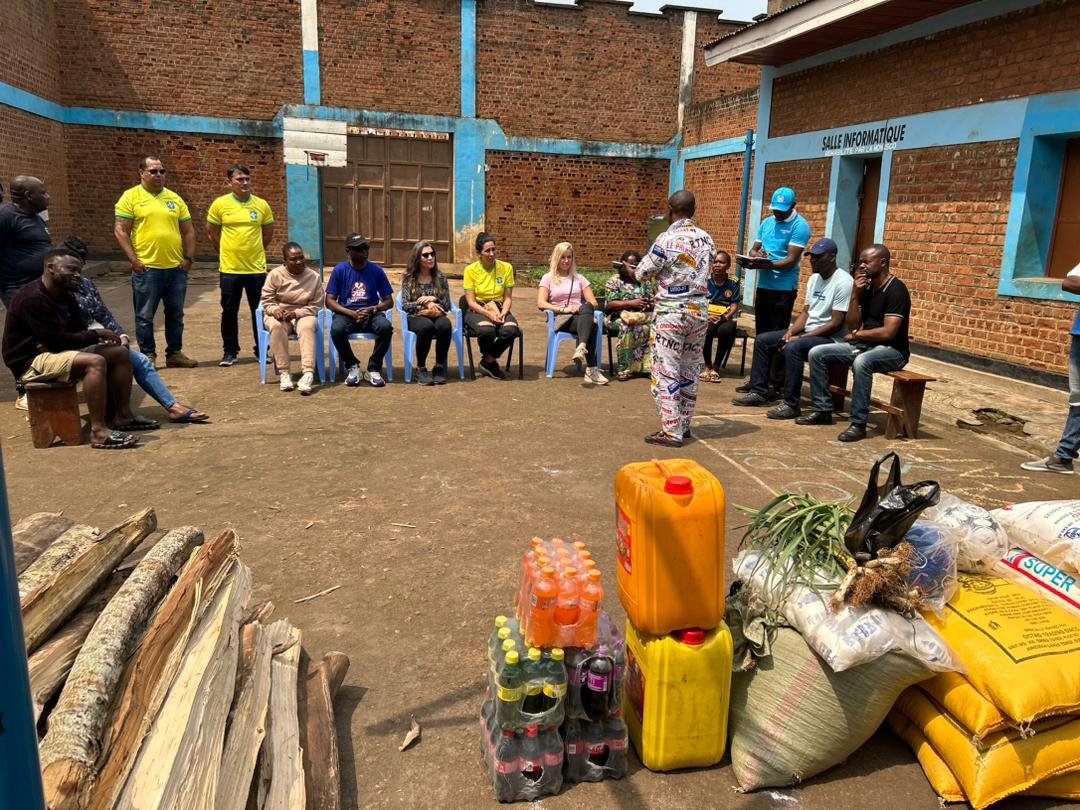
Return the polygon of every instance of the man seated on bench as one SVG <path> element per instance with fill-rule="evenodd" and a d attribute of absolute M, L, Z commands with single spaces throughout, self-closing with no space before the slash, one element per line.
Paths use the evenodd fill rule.
<path fill-rule="evenodd" d="M 80 289 L 82 261 L 67 248 L 55 248 L 45 254 L 43 278 L 26 285 L 17 292 L 6 318 L 3 339 L 3 359 L 17 379 L 24 383 L 47 382 L 72 382 L 81 379 L 90 416 L 92 447 L 106 449 L 126 448 L 136 446 L 137 437 L 123 431 L 110 429 L 105 422 L 107 398 L 112 395 L 118 425 L 131 424 L 136 419 L 130 408 L 132 373 L 129 351 L 121 343 L 119 335 L 105 329 L 85 329 L 82 315 L 73 293 Z"/>
<path fill-rule="evenodd" d="M 843 442 L 853 442 L 866 438 L 873 374 L 901 370 L 909 360 L 909 323 L 911 304 L 908 288 L 890 271 L 891 252 L 883 244 L 874 244 L 862 251 L 857 264 L 854 281 L 854 290 L 847 316 L 847 326 L 852 330 L 844 343 L 818 346 L 810 350 L 812 413 L 797 418 L 795 423 L 803 425 L 819 425 L 832 424 L 832 401 L 829 388 L 828 367 L 836 363 L 853 369 L 851 389 L 850 424 L 837 438 Z"/>
<path fill-rule="evenodd" d="M 767 392 L 770 367 L 778 352 L 785 358 L 785 379 L 782 402 L 767 412 L 768 418 L 777 420 L 794 419 L 800 415 L 800 397 L 804 364 L 812 348 L 842 341 L 846 331 L 845 322 L 853 287 L 852 277 L 845 271 L 837 268 L 836 259 L 838 248 L 832 239 L 824 238 L 817 241 L 808 252 L 813 272 L 807 282 L 806 304 L 793 323 L 785 330 L 768 331 L 755 336 L 753 361 L 750 380 L 750 392 L 732 401 L 737 406 L 764 406 L 772 401 Z"/>

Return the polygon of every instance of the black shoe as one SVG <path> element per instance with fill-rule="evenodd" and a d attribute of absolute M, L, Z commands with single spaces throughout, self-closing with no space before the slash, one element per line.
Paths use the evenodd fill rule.
<path fill-rule="evenodd" d="M 223 357 L 219 364 L 220 367 L 229 367 L 233 365 L 237 362 L 237 358 L 236 354 L 226 353 Z"/>
<path fill-rule="evenodd" d="M 427 370 L 425 367 L 417 371 L 417 381 L 420 385 L 429 386 L 434 385 L 434 381 L 431 374 Z"/>
<path fill-rule="evenodd" d="M 760 407 L 770 404 L 770 401 L 764 396 L 755 392 L 750 392 L 741 397 L 732 400 L 732 404 L 739 406 Z"/>
<path fill-rule="evenodd" d="M 737 393 L 749 393 L 751 390 L 751 383 L 747 382 L 743 384 L 738 386 L 733 390 Z"/>
<path fill-rule="evenodd" d="M 481 369 L 486 375 L 499 380 L 505 380 L 506 376 L 496 359 L 491 361 L 481 361 L 480 364 Z"/>
<path fill-rule="evenodd" d="M 840 442 L 854 442 L 866 438 L 866 426 L 853 423 L 837 437 Z"/>
<path fill-rule="evenodd" d="M 446 372 L 446 368 L 443 366 L 436 365 L 432 372 L 432 380 L 435 385 L 443 385 L 447 383 Z"/>
<path fill-rule="evenodd" d="M 776 390 L 771 388 L 767 390 L 765 396 L 766 401 L 770 404 L 782 400 L 782 395 Z"/>
<path fill-rule="evenodd" d="M 833 424 L 833 416 L 831 411 L 819 411 L 815 410 L 805 416 L 799 416 L 795 419 L 795 423 L 799 425 L 829 425 Z"/>
<path fill-rule="evenodd" d="M 786 402 L 782 402 L 768 411 L 766 415 L 769 419 L 780 420 L 788 420 L 797 418 L 800 414 L 799 408 L 793 407 Z"/>

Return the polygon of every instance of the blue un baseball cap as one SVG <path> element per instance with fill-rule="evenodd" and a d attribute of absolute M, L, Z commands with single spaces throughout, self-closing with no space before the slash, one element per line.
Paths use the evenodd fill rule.
<path fill-rule="evenodd" d="M 773 193 L 769 208 L 782 211 L 788 211 L 795 205 L 796 199 L 796 195 L 793 189 L 786 187 L 780 187 Z"/>

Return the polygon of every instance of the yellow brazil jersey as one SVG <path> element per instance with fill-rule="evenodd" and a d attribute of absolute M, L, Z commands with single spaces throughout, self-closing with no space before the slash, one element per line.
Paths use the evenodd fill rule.
<path fill-rule="evenodd" d="M 114 212 L 116 217 L 133 221 L 131 240 L 135 254 L 146 267 L 157 269 L 170 269 L 180 266 L 184 258 L 179 223 L 189 221 L 191 217 L 188 207 L 179 195 L 167 188 L 155 195 L 147 190 L 140 184 L 124 192 L 115 205 Z"/>
<path fill-rule="evenodd" d="M 207 219 L 210 224 L 220 227 L 220 272 L 234 274 L 266 273 L 266 256 L 262 240 L 262 228 L 275 223 L 272 212 L 267 202 L 252 193 L 243 203 L 230 193 L 215 199 L 208 210 Z"/>
<path fill-rule="evenodd" d="M 465 268 L 463 276 L 463 286 L 465 290 L 472 290 L 478 302 L 482 304 L 491 301 L 502 302 L 504 295 L 504 290 L 515 286 L 514 271 L 511 264 L 497 259 L 494 268 L 490 271 L 486 270 L 479 260 L 470 264 Z"/>

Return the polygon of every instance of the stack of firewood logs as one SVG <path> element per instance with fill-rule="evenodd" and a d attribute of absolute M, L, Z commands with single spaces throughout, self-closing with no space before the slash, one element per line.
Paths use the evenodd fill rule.
<path fill-rule="evenodd" d="M 37 513 L 18 522 L 13 531 L 23 621 L 46 799 L 49 810 L 127 808 L 214 808 L 222 810 L 340 807 L 339 760 L 332 702 L 350 664 L 345 654 L 332 652 L 316 663 L 306 655 L 300 631 L 284 619 L 268 623 L 273 603 L 250 604 L 253 575 L 240 559 L 237 534 L 227 529 L 208 542 L 194 526 L 159 531 L 154 511 L 146 508 L 104 533 L 55 513 Z"/>

